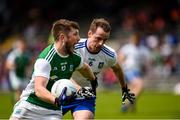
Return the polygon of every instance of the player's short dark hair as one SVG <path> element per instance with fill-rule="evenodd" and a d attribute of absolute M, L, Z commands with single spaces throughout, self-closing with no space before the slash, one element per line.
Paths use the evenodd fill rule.
<path fill-rule="evenodd" d="M 111 31 L 111 27 L 108 21 L 103 18 L 97 18 L 99 19 L 94 19 L 91 24 L 90 26 L 90 30 L 93 32 L 95 32 L 98 27 L 100 27 L 106 32 L 110 32 Z"/>
<path fill-rule="evenodd" d="M 53 36 L 55 41 L 57 41 L 60 34 L 61 33 L 65 33 L 66 35 L 70 32 L 72 28 L 74 28 L 79 30 L 79 26 L 77 22 L 68 20 L 66 19 L 59 19 L 61 20 L 56 20 L 58 21 L 54 22 L 51 32 L 52 30 L 52 34 Z"/>

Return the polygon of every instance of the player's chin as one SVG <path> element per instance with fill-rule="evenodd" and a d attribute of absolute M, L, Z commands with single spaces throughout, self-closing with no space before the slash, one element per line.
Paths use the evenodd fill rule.
<path fill-rule="evenodd" d="M 95 51 L 96 53 L 100 51 L 101 49 L 101 47 L 97 47 L 94 49 L 94 53 Z"/>

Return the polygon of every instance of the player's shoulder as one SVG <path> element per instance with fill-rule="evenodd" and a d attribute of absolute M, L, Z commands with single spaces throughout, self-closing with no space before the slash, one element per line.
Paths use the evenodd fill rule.
<path fill-rule="evenodd" d="M 81 54 L 76 51 L 74 51 L 73 54 L 74 57 L 78 57 L 81 58 L 82 57 Z"/>
<path fill-rule="evenodd" d="M 82 54 L 77 53 L 79 52 L 74 51 L 72 55 L 68 58 L 70 58 L 70 60 L 72 60 L 75 65 L 77 65 L 81 64 L 83 59 L 81 55 Z"/>
<path fill-rule="evenodd" d="M 115 58 L 116 57 L 116 53 L 114 49 L 110 47 L 105 44 L 104 44 L 101 50 L 103 53 L 106 53 L 104 54 L 110 57 Z"/>
<path fill-rule="evenodd" d="M 128 43 L 129 44 L 124 44 L 119 51 L 124 52 L 134 51 L 134 46 L 133 45 Z"/>
<path fill-rule="evenodd" d="M 8 56 L 12 55 L 16 55 L 17 53 L 17 51 L 18 50 L 14 49 L 10 51 L 8 55 Z"/>
<path fill-rule="evenodd" d="M 126 49 L 130 48 L 134 48 L 135 47 L 131 44 L 127 43 L 128 44 L 125 44 L 121 47 L 125 49 L 126 47 Z"/>
<path fill-rule="evenodd" d="M 18 50 L 16 49 L 14 49 L 10 51 L 7 56 L 7 59 L 9 59 L 17 57 L 19 54 Z"/>
<path fill-rule="evenodd" d="M 87 38 L 81 38 L 77 44 L 75 46 L 75 51 L 77 49 L 84 48 L 86 45 Z"/>
<path fill-rule="evenodd" d="M 39 55 L 38 58 L 46 59 L 50 60 L 48 59 L 51 59 L 56 52 L 55 47 L 54 49 L 54 44 L 51 44 L 45 48 Z"/>

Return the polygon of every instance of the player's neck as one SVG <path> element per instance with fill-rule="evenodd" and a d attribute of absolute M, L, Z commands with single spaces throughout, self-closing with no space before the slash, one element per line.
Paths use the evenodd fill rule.
<path fill-rule="evenodd" d="M 63 45 L 61 44 L 55 43 L 54 46 L 57 51 L 60 55 L 61 56 L 68 56 L 69 55 L 66 51 Z"/>

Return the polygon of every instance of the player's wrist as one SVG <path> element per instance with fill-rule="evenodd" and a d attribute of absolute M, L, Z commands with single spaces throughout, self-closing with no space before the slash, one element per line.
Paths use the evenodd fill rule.
<path fill-rule="evenodd" d="M 95 75 L 94 81 L 97 81 L 97 76 Z"/>
<path fill-rule="evenodd" d="M 77 91 L 77 95 L 82 96 L 80 97 L 84 97 L 88 99 L 89 98 L 95 97 L 95 95 L 91 87 L 83 87 Z"/>
<path fill-rule="evenodd" d="M 127 92 L 128 90 L 127 84 L 123 87 L 122 88 L 122 92 Z"/>
<path fill-rule="evenodd" d="M 56 97 L 54 101 L 54 105 L 58 107 L 60 107 L 60 102 L 59 98 Z"/>

